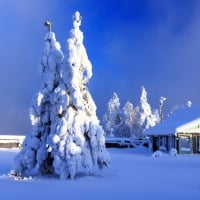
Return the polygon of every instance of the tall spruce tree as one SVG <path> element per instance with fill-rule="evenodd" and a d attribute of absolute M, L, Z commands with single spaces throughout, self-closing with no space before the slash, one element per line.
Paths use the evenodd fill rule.
<path fill-rule="evenodd" d="M 138 107 L 134 107 L 132 103 L 128 101 L 127 101 L 123 108 L 123 116 L 124 120 L 123 135 L 124 137 L 128 137 L 135 136 L 135 132 L 137 131 L 136 127 L 137 123 L 138 109 Z"/>
<path fill-rule="evenodd" d="M 42 68 L 43 82 L 42 87 L 32 105 L 30 115 L 33 127 L 32 131 L 28 134 L 24 142 L 22 149 L 15 159 L 13 170 L 14 175 L 23 175 L 30 174 L 32 169 L 37 169 L 40 174 L 56 174 L 63 178 L 73 178 L 81 166 L 90 174 L 94 165 L 98 165 L 99 169 L 109 165 L 109 155 L 105 147 L 105 139 L 103 130 L 96 115 L 96 107 L 87 87 L 87 84 L 92 76 L 92 66 L 88 58 L 83 42 L 83 34 L 80 29 L 81 22 L 82 18 L 77 10 L 73 17 L 73 27 L 70 32 L 70 36 L 67 42 L 67 52 L 64 59 L 58 42 L 56 42 L 55 35 L 51 30 L 49 23 L 47 23 L 49 30 L 45 38 L 45 48 L 41 64 Z"/>
<path fill-rule="evenodd" d="M 159 121 L 157 112 L 156 110 L 153 114 L 150 104 L 148 102 L 147 96 L 147 92 L 145 88 L 143 86 L 141 89 L 140 105 L 139 108 L 138 125 L 139 126 L 137 135 L 138 137 L 142 137 L 143 132 L 149 128 L 155 126 Z"/>
<path fill-rule="evenodd" d="M 120 108 L 120 101 L 118 96 L 116 92 L 114 92 L 112 97 L 109 101 L 107 105 L 107 111 L 104 116 L 104 126 L 108 136 L 113 134 L 114 136 L 118 137 L 122 136 L 123 133 L 121 131 L 121 126 L 123 122 L 122 120 L 122 116 Z"/>

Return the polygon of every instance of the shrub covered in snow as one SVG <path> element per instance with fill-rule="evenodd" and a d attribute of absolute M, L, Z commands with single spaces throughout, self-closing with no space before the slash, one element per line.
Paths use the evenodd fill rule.
<path fill-rule="evenodd" d="M 177 149 L 173 148 L 171 148 L 169 154 L 172 156 L 177 156 L 178 154 Z"/>
<path fill-rule="evenodd" d="M 162 157 L 163 153 L 164 152 L 157 150 L 159 151 L 155 151 L 152 156 L 153 157 Z"/>

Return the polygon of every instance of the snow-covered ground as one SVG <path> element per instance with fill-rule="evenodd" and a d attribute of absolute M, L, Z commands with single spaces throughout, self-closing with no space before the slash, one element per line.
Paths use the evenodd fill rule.
<path fill-rule="evenodd" d="M 61 180 L 56 177 L 47 178 L 41 177 L 32 177 L 22 180 L 15 180 L 7 175 L 7 174 L 11 168 L 13 160 L 18 150 L 0 150 L 0 198 L 6 200 L 20 199 L 21 200 L 26 199 L 30 200 L 41 199 L 82 199 L 105 200 L 109 199 L 134 200 L 146 199 L 163 200 L 187 200 L 200 200 L 200 155 L 185 155 L 171 156 L 153 157 L 148 152 L 144 153 L 141 153 L 142 148 L 138 149 L 108 149 L 111 155 L 111 164 L 110 168 L 104 170 L 102 174 L 97 173 L 97 174 L 86 176 L 80 173 L 76 175 L 75 180 Z"/>

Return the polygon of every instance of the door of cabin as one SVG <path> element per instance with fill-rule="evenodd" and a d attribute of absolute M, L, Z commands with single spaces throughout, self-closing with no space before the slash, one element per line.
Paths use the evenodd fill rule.
<path fill-rule="evenodd" d="M 153 152 L 157 151 L 159 149 L 158 146 L 158 137 L 153 137 Z"/>
<path fill-rule="evenodd" d="M 200 134 L 193 134 L 193 138 L 192 136 L 193 140 L 193 153 L 200 153 Z"/>

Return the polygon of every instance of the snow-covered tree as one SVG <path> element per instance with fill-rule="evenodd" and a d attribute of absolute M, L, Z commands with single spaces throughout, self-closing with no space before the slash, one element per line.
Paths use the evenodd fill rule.
<path fill-rule="evenodd" d="M 50 28 L 45 38 L 45 47 L 41 64 L 42 68 L 43 82 L 42 87 L 33 103 L 30 116 L 33 127 L 32 131 L 28 134 L 24 142 L 22 150 L 15 159 L 13 173 L 17 175 L 24 175 L 29 174 L 31 170 L 36 169 L 42 174 L 56 174 L 62 178 L 73 178 L 82 165 L 89 174 L 92 170 L 93 165 L 98 165 L 99 169 L 103 169 L 104 166 L 108 166 L 110 158 L 105 146 L 105 139 L 103 130 L 96 115 L 96 107 L 92 98 L 86 85 L 92 76 L 92 66 L 88 58 L 83 42 L 83 34 L 80 29 L 81 22 L 82 18 L 77 10 L 73 17 L 73 27 L 70 32 L 70 36 L 67 42 L 67 52 L 64 59 L 58 42 L 56 42 L 55 35 Z"/>
<path fill-rule="evenodd" d="M 41 66 L 42 84 L 40 90 L 33 100 L 30 110 L 30 115 L 31 123 L 33 127 L 31 132 L 26 136 L 23 146 L 23 148 L 16 158 L 15 160 L 14 167 L 15 172 L 18 175 L 24 174 L 26 172 L 30 171 L 37 166 L 42 174 L 49 173 L 53 172 L 52 165 L 52 157 L 50 152 L 48 152 L 47 143 L 47 139 L 51 132 L 51 126 L 55 123 L 56 117 L 59 113 L 57 109 L 57 101 L 55 101 L 55 96 L 59 97 L 62 92 L 55 88 L 60 86 L 61 82 L 60 75 L 61 69 L 61 65 L 63 58 L 63 54 L 60 49 L 60 45 L 56 40 L 55 33 L 49 31 L 45 36 L 45 45 L 43 54 L 41 62 Z"/>
<path fill-rule="evenodd" d="M 155 126 L 159 121 L 159 117 L 157 109 L 153 114 L 151 108 L 151 107 L 149 103 L 148 102 L 146 89 L 143 86 L 141 89 L 140 105 L 139 108 L 138 125 L 138 132 L 135 134 L 139 137 L 142 137 L 143 132 L 149 128 Z"/>
<path fill-rule="evenodd" d="M 137 124 L 138 108 L 139 107 L 136 107 L 134 108 L 133 104 L 130 102 L 128 100 L 123 108 L 123 123 L 124 121 L 123 130 L 123 136 L 125 137 L 129 137 L 133 136 L 135 132 L 135 127 L 136 129 L 135 125 Z"/>
<path fill-rule="evenodd" d="M 107 112 L 104 116 L 104 123 L 105 129 L 108 135 L 111 133 L 115 135 L 116 136 L 120 136 L 121 132 L 120 134 L 119 126 L 120 127 L 122 123 L 122 119 L 120 107 L 120 101 L 118 96 L 116 92 L 114 92 L 112 97 L 109 101 L 107 105 Z"/>

